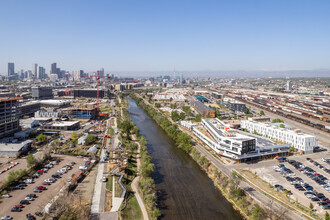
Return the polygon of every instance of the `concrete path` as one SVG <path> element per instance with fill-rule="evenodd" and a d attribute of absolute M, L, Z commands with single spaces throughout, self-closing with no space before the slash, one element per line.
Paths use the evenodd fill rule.
<path fill-rule="evenodd" d="M 104 198 L 103 199 L 103 204 L 101 204 L 102 200 L 101 202 L 102 198 L 100 198 L 105 196 L 104 195 L 102 196 L 102 191 L 103 193 L 104 194 L 104 190 L 103 183 L 101 180 L 103 176 L 105 165 L 105 163 L 101 163 L 101 161 L 98 165 L 98 167 L 96 179 L 94 189 L 94 193 L 93 195 L 91 209 L 91 213 L 96 213 L 105 211 L 104 210 Z M 103 158 L 105 155 L 105 153 L 104 149 L 102 149 L 100 158 Z M 103 210 L 100 209 L 102 208 Z"/>
<path fill-rule="evenodd" d="M 131 186 L 135 196 L 137 200 L 143 215 L 143 219 L 145 220 L 149 220 L 148 214 L 146 208 L 142 199 L 138 192 L 138 183 L 140 179 L 140 162 L 141 164 L 140 157 L 140 145 L 141 144 L 137 143 L 139 147 L 138 148 L 137 166 L 137 175 L 132 182 Z M 136 139 L 135 136 L 132 138 Z"/>
<path fill-rule="evenodd" d="M 115 197 L 115 176 L 113 176 L 113 181 L 112 188 L 113 186 L 112 199 L 112 207 L 110 212 L 118 212 L 121 205 L 124 199 L 124 198 Z"/>

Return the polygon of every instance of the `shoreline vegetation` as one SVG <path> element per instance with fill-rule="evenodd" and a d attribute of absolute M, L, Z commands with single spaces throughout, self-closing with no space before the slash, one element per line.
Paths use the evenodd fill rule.
<path fill-rule="evenodd" d="M 191 156 L 207 174 L 212 180 L 214 184 L 222 193 L 225 198 L 232 204 L 234 208 L 240 212 L 243 218 L 256 220 L 267 219 L 286 219 L 286 211 L 284 210 L 280 213 L 273 213 L 270 203 L 268 209 L 260 207 L 255 200 L 252 198 L 242 189 L 238 187 L 242 177 L 234 171 L 229 178 L 222 171 L 218 169 L 204 156 L 195 148 L 193 146 L 193 140 L 189 135 L 181 131 L 176 124 L 174 124 L 165 116 L 157 111 L 150 105 L 145 103 L 143 99 L 138 97 L 132 92 L 129 96 L 136 102 L 138 106 L 142 108 L 167 134 L 174 142 L 176 146 Z"/>
<path fill-rule="evenodd" d="M 127 109 L 128 105 L 127 101 L 125 100 L 123 96 L 119 95 L 119 97 L 121 100 L 122 112 L 122 116 L 118 117 L 117 121 L 118 127 L 121 131 L 119 140 L 120 139 L 124 148 L 129 152 L 128 167 L 126 171 L 126 186 L 128 190 L 128 194 L 126 204 L 121 211 L 121 217 L 124 219 L 142 219 L 141 211 L 133 192 L 132 191 L 131 184 L 134 178 L 140 173 L 140 178 L 138 182 L 138 192 L 141 196 L 144 204 L 146 207 L 149 219 L 153 220 L 158 218 L 161 214 L 161 213 L 157 206 L 156 201 L 157 199 L 154 179 L 151 176 L 155 169 L 155 165 L 151 162 L 151 158 L 147 150 L 147 142 L 143 136 L 141 136 L 138 128 L 135 123 L 132 122 L 129 113 Z M 136 163 L 138 154 L 137 151 L 140 147 L 140 170 L 137 170 L 137 166 Z M 138 215 L 141 218 L 137 218 Z"/>

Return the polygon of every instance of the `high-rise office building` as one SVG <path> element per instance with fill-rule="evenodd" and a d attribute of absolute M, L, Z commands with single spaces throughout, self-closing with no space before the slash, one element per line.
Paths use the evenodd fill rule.
<path fill-rule="evenodd" d="M 292 89 L 292 81 L 288 80 L 290 81 L 287 81 L 286 85 L 286 89 L 287 91 L 291 91 Z"/>
<path fill-rule="evenodd" d="M 57 63 L 52 63 L 51 66 L 51 72 L 49 73 L 54 74 L 58 74 L 57 70 L 58 72 L 57 67 Z"/>
<path fill-rule="evenodd" d="M 8 76 L 13 76 L 15 73 L 15 67 L 14 63 L 8 63 Z"/>
<path fill-rule="evenodd" d="M 32 70 L 32 74 L 33 74 L 32 78 L 36 78 L 37 76 L 38 68 L 38 64 L 33 64 Z"/>
<path fill-rule="evenodd" d="M 45 68 L 44 68 L 40 66 L 39 67 L 37 73 L 37 79 L 41 79 L 45 78 Z"/>

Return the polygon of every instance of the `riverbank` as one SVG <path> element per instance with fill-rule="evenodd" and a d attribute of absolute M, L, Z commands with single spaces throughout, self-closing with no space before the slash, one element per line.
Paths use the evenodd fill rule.
<path fill-rule="evenodd" d="M 161 127 L 157 125 L 153 119 L 149 117 L 143 109 L 138 106 L 134 100 L 128 99 L 130 104 L 129 111 L 132 120 L 140 129 L 141 135 L 145 136 L 148 143 L 148 150 L 156 167 L 155 171 L 152 175 L 156 182 L 157 198 L 157 204 L 162 214 L 161 219 L 169 219 L 173 220 L 180 219 L 213 219 L 220 216 L 222 219 L 241 220 L 242 218 L 238 211 L 233 208 L 232 204 L 225 199 L 220 190 L 213 186 L 213 182 L 194 160 L 187 154 L 180 149 L 176 147 L 175 143 Z"/>
<path fill-rule="evenodd" d="M 200 151 L 195 148 L 194 144 L 189 135 L 181 131 L 176 124 L 174 124 L 163 115 L 155 110 L 149 103 L 133 94 L 131 96 L 144 111 L 164 130 L 175 143 L 176 146 L 184 151 L 192 157 L 208 175 L 218 189 L 222 191 L 227 200 L 231 202 L 234 207 L 247 219 L 262 219 L 266 218 L 275 219 L 284 219 L 286 214 L 285 210 L 278 210 L 275 214 L 272 209 L 261 208 L 247 192 L 239 187 L 241 180 L 240 176 L 236 174 L 225 173 L 220 169 L 216 168 Z"/>

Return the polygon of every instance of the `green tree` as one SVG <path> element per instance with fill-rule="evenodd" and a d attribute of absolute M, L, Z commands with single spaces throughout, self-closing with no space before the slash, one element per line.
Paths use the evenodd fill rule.
<path fill-rule="evenodd" d="M 259 205 L 255 204 L 252 209 L 252 218 L 256 220 L 263 219 L 264 219 L 265 215 L 265 212 L 264 211 Z"/>
<path fill-rule="evenodd" d="M 41 143 L 41 142 L 45 142 L 47 138 L 47 136 L 43 134 L 39 134 L 36 139 L 37 139 L 37 141 Z"/>
<path fill-rule="evenodd" d="M 325 220 L 330 220 L 330 216 L 328 212 L 326 212 L 325 215 Z"/>
<path fill-rule="evenodd" d="M 197 114 L 194 119 L 195 122 L 201 122 L 202 120 L 202 116 L 199 114 Z"/>
<path fill-rule="evenodd" d="M 182 109 L 189 117 L 191 114 L 191 108 L 188 106 L 183 106 Z"/>
<path fill-rule="evenodd" d="M 86 138 L 86 145 L 91 145 L 95 143 L 96 141 L 96 137 L 92 134 L 88 134 Z"/>
<path fill-rule="evenodd" d="M 175 121 L 179 120 L 180 116 L 177 111 L 172 111 L 171 113 L 171 117 L 173 121 Z"/>
<path fill-rule="evenodd" d="M 249 108 L 245 108 L 245 114 L 249 114 L 250 113 L 250 109 Z"/>
<path fill-rule="evenodd" d="M 280 124 L 279 128 L 280 127 L 281 128 L 285 128 L 285 125 L 284 124 Z"/>
<path fill-rule="evenodd" d="M 155 107 L 158 108 L 162 107 L 161 106 L 161 104 L 159 103 L 155 103 Z"/>
<path fill-rule="evenodd" d="M 260 113 L 261 116 L 264 116 L 265 115 L 264 111 L 261 110 Z"/>
<path fill-rule="evenodd" d="M 229 115 L 227 119 L 230 120 L 233 118 L 230 116 Z"/>
<path fill-rule="evenodd" d="M 28 168 L 32 167 L 36 165 L 37 161 L 33 155 L 31 154 L 27 156 L 26 159 Z"/>
<path fill-rule="evenodd" d="M 73 132 L 71 136 L 71 138 L 72 140 L 77 139 L 78 139 L 78 134 L 74 132 Z"/>
<path fill-rule="evenodd" d="M 313 204 L 311 202 L 309 206 L 311 210 L 314 208 Z"/>

